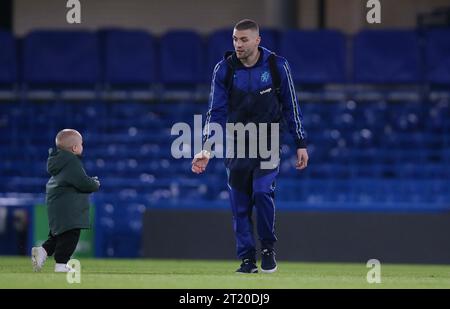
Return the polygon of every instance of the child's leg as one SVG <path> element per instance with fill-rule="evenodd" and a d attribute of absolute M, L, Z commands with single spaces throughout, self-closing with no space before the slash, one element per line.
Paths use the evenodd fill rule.
<path fill-rule="evenodd" d="M 60 263 L 65 264 L 70 260 L 70 258 L 74 252 L 76 247 L 79 240 L 80 233 L 80 229 L 74 229 L 65 232 L 57 236 L 57 241 L 54 256 L 56 263 Z"/>
<path fill-rule="evenodd" d="M 46 251 L 48 256 L 52 256 L 54 254 L 57 241 L 57 238 L 51 234 L 51 231 L 49 231 L 48 238 L 42 245 L 42 246 L 45 250 Z"/>

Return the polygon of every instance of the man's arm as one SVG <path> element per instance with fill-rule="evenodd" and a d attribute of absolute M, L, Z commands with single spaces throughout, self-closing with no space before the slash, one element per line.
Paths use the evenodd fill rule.
<path fill-rule="evenodd" d="M 226 75 L 227 65 L 226 60 L 223 60 L 216 65 L 213 72 L 209 101 L 209 107 L 206 118 L 203 134 L 203 150 L 194 156 L 192 163 L 192 171 L 198 174 L 204 172 L 208 163 L 210 158 L 211 146 L 209 139 L 211 135 L 210 123 L 219 123 L 224 129 L 225 126 L 227 115 L 228 91 L 225 86 L 224 80 Z"/>
<path fill-rule="evenodd" d="M 227 68 L 227 64 L 226 60 L 222 60 L 214 68 L 212 77 L 210 94 L 209 97 L 209 107 L 208 111 L 206 115 L 206 119 L 204 128 L 203 133 L 203 141 L 204 149 L 211 151 L 208 141 L 211 135 L 211 131 L 210 126 L 211 123 L 219 123 L 224 129 L 225 125 L 227 116 L 228 90 L 225 86 L 225 77 Z"/>
<path fill-rule="evenodd" d="M 281 79 L 280 99 L 282 104 L 283 116 L 286 121 L 289 131 L 295 142 L 297 150 L 297 158 L 296 169 L 303 169 L 307 166 L 308 158 L 306 140 L 306 136 L 302 121 L 303 119 L 302 113 L 298 103 L 298 101 L 290 68 L 288 62 L 284 59 L 282 59 L 281 64 L 282 64 L 280 73 Z"/>

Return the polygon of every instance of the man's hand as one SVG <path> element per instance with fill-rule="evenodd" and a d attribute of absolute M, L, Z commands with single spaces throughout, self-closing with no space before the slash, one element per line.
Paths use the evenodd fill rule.
<path fill-rule="evenodd" d="M 192 161 L 192 169 L 191 167 L 192 172 L 193 172 L 197 174 L 203 173 L 205 170 L 210 158 L 210 153 L 208 152 L 209 151 L 203 150 L 201 152 L 195 155 Z"/>
<path fill-rule="evenodd" d="M 301 170 L 307 167 L 308 159 L 309 159 L 308 154 L 306 149 L 299 148 L 301 149 L 297 149 L 297 156 L 296 169 Z"/>

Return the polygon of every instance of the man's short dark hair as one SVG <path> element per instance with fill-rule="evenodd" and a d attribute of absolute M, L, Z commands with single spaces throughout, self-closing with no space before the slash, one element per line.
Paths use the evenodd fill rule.
<path fill-rule="evenodd" d="M 234 29 L 239 30 L 239 31 L 251 29 L 252 30 L 259 31 L 259 27 L 257 23 L 254 21 L 249 19 L 245 19 L 240 21 L 235 25 Z"/>

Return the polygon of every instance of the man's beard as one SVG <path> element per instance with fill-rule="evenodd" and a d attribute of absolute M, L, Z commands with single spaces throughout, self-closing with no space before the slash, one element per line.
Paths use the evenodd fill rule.
<path fill-rule="evenodd" d="M 236 52 L 237 58 L 240 59 L 247 59 L 250 55 L 250 53 L 246 51 L 243 51 L 243 52 L 239 54 L 239 53 Z"/>

